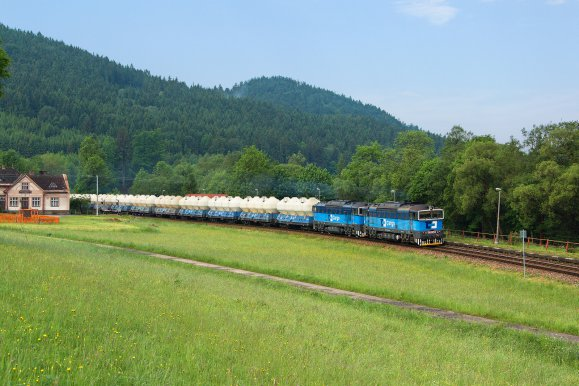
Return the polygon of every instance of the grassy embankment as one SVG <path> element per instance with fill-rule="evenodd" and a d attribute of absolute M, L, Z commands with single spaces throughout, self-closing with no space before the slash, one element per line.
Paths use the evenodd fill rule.
<path fill-rule="evenodd" d="M 398 251 L 388 246 L 382 247 L 368 246 L 306 234 L 300 235 L 243 228 L 212 226 L 203 224 L 130 217 L 64 217 L 59 226 L 31 225 L 25 227 L 4 224 L 1 228 L 85 240 L 132 247 L 230 266 L 396 299 L 517 323 L 579 335 L 579 287 L 560 283 L 541 278 L 523 279 L 519 273 L 499 271 L 447 259 Z"/>
<path fill-rule="evenodd" d="M 42 238 L 0 228 L 0 358 L 0 384 L 217 384 L 249 383 L 316 384 L 396 384 L 400 383 L 483 384 L 574 384 L 579 383 L 579 360 L 577 345 L 509 330 L 449 321 L 386 306 L 369 304 L 312 293 L 259 279 L 243 277 L 76 242 Z M 126 223 L 115 224 L 117 234 L 140 239 L 143 243 L 174 228 L 170 223 L 154 222 L 161 229 L 149 231 L 150 221 L 136 221 L 128 228 Z M 322 240 L 278 235 L 286 244 L 319 243 L 335 252 L 355 247 L 341 243 L 337 246 Z M 102 221 L 70 219 L 69 227 L 93 226 L 92 234 L 102 238 Z M 226 235 L 225 230 L 213 227 L 188 226 L 188 230 L 207 238 Z M 239 230 L 236 239 L 273 236 Z M 212 239 L 215 249 L 227 249 L 228 241 Z M 387 262 L 405 257 L 386 257 Z M 60 228 L 50 226 L 51 233 Z"/>

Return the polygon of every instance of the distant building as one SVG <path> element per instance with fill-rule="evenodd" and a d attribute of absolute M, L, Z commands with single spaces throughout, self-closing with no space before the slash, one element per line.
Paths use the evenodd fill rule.
<path fill-rule="evenodd" d="M 39 174 L 19 174 L 15 169 L 0 168 L 0 211 L 16 212 L 21 209 L 36 209 L 43 214 L 68 214 L 70 207 L 70 190 L 67 177 L 65 174 L 53 176 L 41 171 Z"/>

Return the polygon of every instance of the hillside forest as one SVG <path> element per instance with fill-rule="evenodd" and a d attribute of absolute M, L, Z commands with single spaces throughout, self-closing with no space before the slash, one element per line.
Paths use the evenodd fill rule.
<path fill-rule="evenodd" d="M 523 130 L 524 141 L 512 140 L 504 145 L 487 136 L 476 136 L 459 126 L 452 127 L 444 138 L 403 123 L 382 110 L 327 91 L 281 77 L 255 79 L 235 86 L 230 90 L 187 85 L 175 79 L 163 79 L 35 34 L 14 30 L 0 25 L 0 37 L 5 50 L 0 49 L 0 165 L 24 171 L 44 171 L 68 174 L 74 191 L 84 193 L 95 192 L 97 174 L 100 192 L 148 194 L 226 193 L 232 195 L 316 196 L 323 200 L 342 199 L 377 202 L 395 199 L 424 202 L 444 208 L 447 228 L 494 233 L 498 200 L 497 188 L 501 188 L 501 233 L 526 228 L 533 234 L 577 241 L 579 193 L 579 122 L 550 123 Z"/>

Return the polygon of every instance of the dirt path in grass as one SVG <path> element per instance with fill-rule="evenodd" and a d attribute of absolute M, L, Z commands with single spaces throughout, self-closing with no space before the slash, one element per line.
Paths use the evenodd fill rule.
<path fill-rule="evenodd" d="M 355 300 L 376 303 L 385 304 L 405 309 L 423 312 L 438 317 L 451 320 L 456 320 L 480 324 L 502 326 L 510 329 L 532 333 L 538 335 L 543 335 L 579 344 L 579 336 L 551 331 L 519 324 L 515 324 L 507 323 L 487 318 L 470 315 L 412 303 L 369 295 L 290 279 L 209 263 L 172 256 L 130 248 L 121 247 L 85 241 L 79 241 L 67 239 L 60 239 L 69 241 L 86 243 L 100 247 L 126 251 L 165 260 L 169 260 L 210 269 L 223 271 L 250 277 L 254 277 L 277 282 L 308 290 L 336 296 L 344 296 Z M 54 239 L 57 237 L 46 237 Z"/>

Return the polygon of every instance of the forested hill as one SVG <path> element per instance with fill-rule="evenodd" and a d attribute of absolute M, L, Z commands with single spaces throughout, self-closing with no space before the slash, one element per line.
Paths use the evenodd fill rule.
<path fill-rule="evenodd" d="M 410 129 L 418 131 L 418 127 L 406 125 L 388 113 L 375 106 L 356 101 L 349 97 L 303 83 L 286 77 L 278 76 L 274 77 L 260 77 L 234 86 L 231 90 L 227 90 L 228 94 L 235 97 L 252 99 L 271 103 L 304 112 L 321 115 L 341 115 L 367 117 L 384 123 L 391 127 L 403 130 Z"/>
<path fill-rule="evenodd" d="M 368 108 L 355 112 L 356 102 L 340 106 L 341 96 L 328 105 L 329 91 L 318 101 L 327 107 L 316 107 L 316 98 L 304 104 L 308 109 L 287 108 L 280 105 L 248 98 L 233 98 L 221 89 L 210 89 L 152 75 L 148 72 L 117 64 L 110 60 L 37 34 L 12 29 L 0 24 L 0 39 L 11 60 L 9 70 L 11 77 L 5 81 L 4 96 L 0 101 L 0 150 L 14 149 L 27 156 L 48 152 L 76 152 L 83 138 L 90 134 L 95 134 L 113 156 L 116 171 L 121 169 L 136 173 L 141 167 L 150 170 L 160 160 L 172 162 L 184 155 L 231 152 L 253 144 L 278 161 L 286 161 L 291 154 L 301 152 L 309 162 L 331 168 L 341 158 L 346 159 L 354 152 L 356 145 L 375 141 L 390 147 L 399 131 L 406 129 L 404 125 L 382 113 L 380 117 L 367 113 Z"/>

